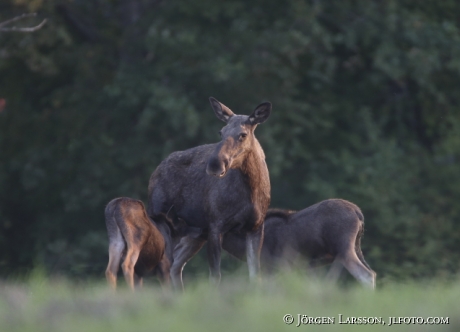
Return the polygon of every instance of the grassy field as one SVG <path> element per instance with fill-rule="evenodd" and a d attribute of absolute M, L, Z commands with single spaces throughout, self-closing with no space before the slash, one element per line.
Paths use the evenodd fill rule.
<path fill-rule="evenodd" d="M 399 284 L 388 284 L 373 292 L 362 288 L 358 285 L 339 287 L 318 280 L 308 281 L 306 276 L 293 273 L 263 280 L 255 286 L 247 281 L 246 276 L 227 277 L 217 289 L 210 286 L 207 279 L 188 284 L 186 292 L 182 294 L 166 291 L 153 284 L 146 284 L 142 290 L 132 293 L 126 289 L 124 280 L 120 278 L 120 289 L 115 293 L 108 289 L 104 281 L 74 284 L 67 280 L 46 278 L 38 274 L 23 282 L 4 281 L 0 283 L 0 331 L 63 331 L 67 332 L 78 331 L 227 331 L 296 331 L 300 330 L 317 331 L 460 331 L 460 281 Z M 401 324 L 389 326 L 389 317 L 419 317 L 425 320 L 429 317 L 448 317 L 449 324 Z M 340 321 L 351 321 L 354 317 L 371 317 L 376 324 L 340 324 Z M 293 315 L 293 322 L 290 326 L 282 320 L 287 313 Z M 310 317 L 303 320 L 307 323 L 298 326 L 298 314 Z M 334 324 L 311 324 L 325 320 Z M 380 317 L 385 324 L 378 323 Z"/>

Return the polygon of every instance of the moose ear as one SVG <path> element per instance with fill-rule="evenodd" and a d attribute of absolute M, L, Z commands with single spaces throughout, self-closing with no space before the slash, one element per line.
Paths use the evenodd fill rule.
<path fill-rule="evenodd" d="M 217 117 L 217 118 L 226 123 L 228 122 L 228 121 L 234 114 L 230 109 L 223 104 L 218 101 L 214 98 L 210 96 L 209 100 L 214 111 Z"/>
<path fill-rule="evenodd" d="M 270 102 L 264 102 L 266 103 L 262 103 L 256 107 L 252 114 L 249 117 L 249 122 L 252 124 L 258 124 L 262 123 L 266 121 L 270 115 L 272 106 Z"/>

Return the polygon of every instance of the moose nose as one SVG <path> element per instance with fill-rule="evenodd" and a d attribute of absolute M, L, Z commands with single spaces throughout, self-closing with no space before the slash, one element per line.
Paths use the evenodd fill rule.
<path fill-rule="evenodd" d="M 225 177 L 226 171 L 227 173 L 229 163 L 228 159 L 224 159 L 223 161 L 222 159 L 222 170 L 220 174 L 219 175 L 219 176 L 221 179 L 224 175 Z"/>
<path fill-rule="evenodd" d="M 209 175 L 219 176 L 221 174 L 222 170 L 221 164 L 220 163 L 218 159 L 214 158 L 213 158 L 209 160 L 209 161 L 206 168 L 206 173 Z"/>
<path fill-rule="evenodd" d="M 206 171 L 208 175 L 212 175 L 220 178 L 224 176 L 225 176 L 226 173 L 228 168 L 228 164 L 229 164 L 228 160 L 220 160 L 216 158 L 212 158 L 214 159 L 209 160 L 208 164 L 206 168 Z"/>

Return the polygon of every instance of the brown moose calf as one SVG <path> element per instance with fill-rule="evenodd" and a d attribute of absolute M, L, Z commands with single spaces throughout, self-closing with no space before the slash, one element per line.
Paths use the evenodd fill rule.
<path fill-rule="evenodd" d="M 335 281 L 338 277 L 343 265 L 360 283 L 375 289 L 376 273 L 371 269 L 365 260 L 361 250 L 361 239 L 364 232 L 364 217 L 359 207 L 351 202 L 340 199 L 328 199 L 297 212 L 287 210 L 269 209 L 265 217 L 264 226 L 264 239 L 261 254 L 261 263 L 264 269 L 268 272 L 273 270 L 277 267 L 288 267 L 293 266 L 294 260 L 300 256 L 309 261 L 312 268 L 320 263 L 333 263 L 327 275 L 329 279 Z M 243 261 L 245 257 L 245 235 L 238 232 L 229 232 L 224 235 L 222 246 L 224 250 Z"/>
<path fill-rule="evenodd" d="M 147 216 L 144 205 L 141 201 L 125 197 L 120 197 L 109 202 L 105 210 L 105 218 L 109 240 L 109 260 L 106 272 L 106 278 L 111 287 L 115 289 L 117 281 L 117 274 L 121 260 L 123 259 L 122 268 L 125 279 L 131 289 L 135 286 L 142 286 L 142 281 L 144 274 L 153 270 L 157 275 L 162 283 L 169 284 L 169 270 L 171 261 L 165 253 L 166 246 L 172 245 L 168 223 L 172 224 L 165 215 L 158 216 L 155 222 Z"/>

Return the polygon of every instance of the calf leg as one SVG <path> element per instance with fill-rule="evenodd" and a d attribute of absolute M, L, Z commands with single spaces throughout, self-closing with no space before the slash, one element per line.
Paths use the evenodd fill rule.
<path fill-rule="evenodd" d="M 135 273 L 134 274 L 133 278 L 134 282 L 134 286 L 137 288 L 142 288 L 143 284 L 143 277 L 140 276 Z"/>
<path fill-rule="evenodd" d="M 108 265 L 105 272 L 106 278 L 110 286 L 114 289 L 116 289 L 117 279 L 117 275 L 121 259 L 125 245 L 125 244 L 120 231 L 117 227 L 117 232 L 115 232 L 115 236 L 109 240 L 109 260 Z"/>
<path fill-rule="evenodd" d="M 320 278 L 321 274 L 318 272 L 319 268 L 332 263 L 335 259 L 331 256 L 332 257 L 327 256 L 329 257 L 323 257 L 311 259 L 308 263 L 307 271 L 309 275 L 310 275 L 315 278 Z M 329 278 L 333 279 L 332 277 Z"/>
<path fill-rule="evenodd" d="M 364 266 L 374 273 L 374 278 L 375 280 L 376 274 L 371 268 L 365 260 L 360 247 L 359 247 L 355 250 L 358 258 Z"/>
<path fill-rule="evenodd" d="M 263 234 L 264 227 L 263 223 L 257 230 L 247 233 L 246 240 L 246 245 L 247 261 L 249 272 L 249 276 L 250 280 L 255 280 L 259 277 L 260 269 L 260 253 L 263 241 L 263 237 L 264 233 Z"/>
<path fill-rule="evenodd" d="M 283 271 L 284 271 L 288 272 L 294 270 L 296 267 L 296 261 L 299 255 L 299 254 L 298 250 L 294 249 L 292 246 L 288 245 L 283 248 L 282 255 L 278 257 L 275 256 L 273 259 L 275 264 L 277 265 L 275 266 Z M 266 261 L 263 256 L 263 251 L 261 254 L 261 264 Z M 263 248 L 262 251 L 264 250 Z"/>
<path fill-rule="evenodd" d="M 134 290 L 134 267 L 136 263 L 139 256 L 140 251 L 139 248 L 135 247 L 128 247 L 127 254 L 126 252 L 126 257 L 122 265 L 122 267 L 125 279 L 129 287 L 133 290 Z"/>
<path fill-rule="evenodd" d="M 375 272 L 365 266 L 360 260 L 355 252 L 354 248 L 350 248 L 343 254 L 339 254 L 340 260 L 347 270 L 360 282 L 364 285 L 369 287 L 373 289 L 375 288 Z"/>
<path fill-rule="evenodd" d="M 343 260 L 338 256 L 337 256 L 332 263 L 330 268 L 326 276 L 326 279 L 333 282 L 337 282 L 337 281 L 340 276 L 341 272 L 343 268 Z"/>
<path fill-rule="evenodd" d="M 184 289 L 182 277 L 182 271 L 185 265 L 203 246 L 206 242 L 206 240 L 201 238 L 197 238 L 189 236 L 186 236 L 181 238 L 180 242 L 176 246 L 174 250 L 173 257 L 174 257 L 172 266 L 171 267 L 171 276 L 173 287 L 176 289 L 180 288 Z"/>

